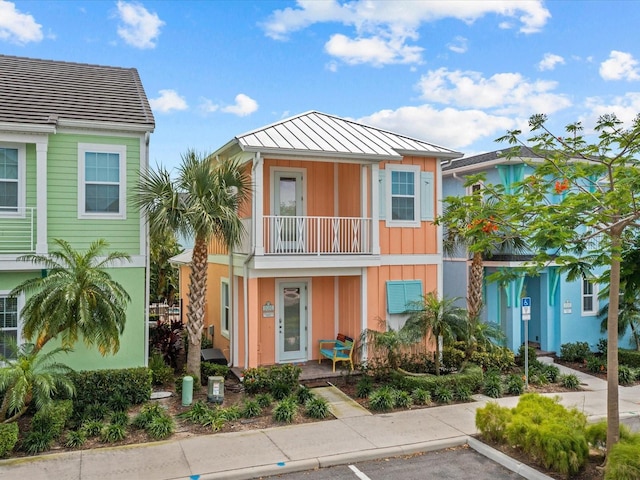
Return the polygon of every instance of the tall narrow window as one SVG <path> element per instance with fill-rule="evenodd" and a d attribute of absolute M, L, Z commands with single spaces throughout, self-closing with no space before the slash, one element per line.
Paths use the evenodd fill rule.
<path fill-rule="evenodd" d="M 582 315 L 595 315 L 597 312 L 596 291 L 594 283 L 587 278 L 583 278 L 582 283 Z"/>
<path fill-rule="evenodd" d="M 230 300 L 229 283 L 226 281 L 222 281 L 221 284 L 221 333 L 228 338 L 229 334 L 230 324 Z"/>
<path fill-rule="evenodd" d="M 18 214 L 24 215 L 24 208 L 25 190 L 25 151 L 24 146 L 12 145 L 5 145 L 0 146 L 0 215 L 9 215 L 14 216 Z"/>
<path fill-rule="evenodd" d="M 0 354 L 5 358 L 10 358 L 15 357 L 14 353 L 10 347 L 11 343 L 18 344 L 18 298 L 5 295 L 0 295 Z"/>
<path fill-rule="evenodd" d="M 79 203 L 80 216 L 88 217 L 121 218 L 125 216 L 125 161 L 126 151 L 124 147 L 120 146 L 79 144 L 79 151 L 80 183 L 79 192 L 80 196 Z"/>
<path fill-rule="evenodd" d="M 420 211 L 420 170 L 418 166 L 406 165 L 395 165 L 386 167 L 387 173 L 387 202 L 385 206 L 386 211 L 391 213 L 387 215 L 387 226 L 398 226 L 402 227 L 407 226 L 415 227 L 420 225 L 421 218 Z"/>

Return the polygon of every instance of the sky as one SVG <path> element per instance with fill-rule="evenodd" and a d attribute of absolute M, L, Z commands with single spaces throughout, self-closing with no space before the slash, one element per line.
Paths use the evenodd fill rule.
<path fill-rule="evenodd" d="M 527 122 L 531 114 L 548 114 L 550 126 L 562 136 L 566 125 L 580 120 L 589 134 L 599 115 L 613 113 L 628 123 L 640 112 L 640 44 L 637 27 L 640 16 L 640 1 L 447 0 L 443 1 L 398 0 L 198 1 L 54 0 L 0 1 L 0 54 L 123 67 L 137 68 L 155 116 L 156 128 L 151 138 L 150 163 L 174 169 L 187 149 L 209 154 L 238 135 L 313 109 L 406 135 L 471 155 L 502 149 L 495 139 L 516 128 L 528 133 Z"/>

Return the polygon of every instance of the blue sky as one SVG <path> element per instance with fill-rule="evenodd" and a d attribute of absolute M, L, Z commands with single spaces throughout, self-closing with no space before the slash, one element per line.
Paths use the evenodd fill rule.
<path fill-rule="evenodd" d="M 640 1 L 469 1 L 364 1 L 311 0 L 287 1 L 0 1 L 0 54 L 137 68 L 154 111 L 157 128 L 151 139 L 150 164 L 178 165 L 181 154 L 191 147 L 205 154 L 218 148 L 237 135 L 311 109 L 333 114 L 408 135 L 472 155 L 501 148 L 493 141 L 511 128 L 525 129 L 530 115 L 545 112 L 560 135 L 564 125 L 580 119 L 588 131 L 600 114 L 612 113 L 629 122 L 640 112 L 640 44 L 637 31 Z"/>

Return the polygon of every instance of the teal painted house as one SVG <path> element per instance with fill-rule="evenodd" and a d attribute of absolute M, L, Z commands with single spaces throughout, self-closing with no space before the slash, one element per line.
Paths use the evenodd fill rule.
<path fill-rule="evenodd" d="M 483 293 L 483 319 L 500 325 L 507 338 L 507 346 L 516 352 L 525 339 L 525 324 L 522 320 L 522 297 L 531 297 L 531 318 L 528 322 L 528 336 L 530 343 L 546 351 L 560 353 L 561 344 L 580 341 L 588 343 L 595 352 L 598 340 L 607 336 L 600 331 L 601 320 L 597 313 L 608 302 L 598 299 L 599 290 L 603 287 L 588 278 L 571 282 L 552 263 L 536 276 L 523 275 L 503 285 L 485 282 Z M 508 192 L 513 183 L 523 180 L 531 168 L 524 161 L 534 160 L 536 156 L 530 149 L 522 149 L 523 158 L 504 159 L 501 150 L 459 159 L 443 164 L 443 198 L 470 194 L 471 188 L 483 188 L 480 184 L 469 187 L 464 186 L 467 176 L 484 173 L 488 184 L 503 185 Z M 443 259 L 444 296 L 467 298 L 467 272 L 471 261 L 464 250 Z M 512 269 L 523 265 L 533 256 L 524 252 L 514 253 L 504 252 L 484 260 L 485 278 L 500 269 Z M 620 338 L 619 345 L 623 348 L 633 348 L 630 335 Z"/>
<path fill-rule="evenodd" d="M 149 138 L 155 127 L 154 118 L 136 69 L 40 60 L 0 55 L 0 330 L 3 335 L 22 341 L 20 311 L 26 298 L 12 298 L 7 295 L 16 285 L 27 278 L 44 274 L 37 266 L 16 260 L 22 255 L 29 253 L 48 254 L 55 238 L 66 239 L 75 249 L 86 249 L 91 242 L 100 238 L 105 239 L 113 250 L 123 251 L 131 255 L 131 262 L 111 268 L 109 273 L 127 289 L 132 299 L 128 307 L 126 325 L 119 352 L 114 356 L 102 357 L 96 350 L 87 351 L 81 341 L 64 361 L 77 369 L 118 368 L 146 365 L 147 247 L 145 220 L 133 205 L 131 193 L 142 169 L 147 169 Z M 6 345 L 0 341 L 0 353 L 5 353 Z"/>

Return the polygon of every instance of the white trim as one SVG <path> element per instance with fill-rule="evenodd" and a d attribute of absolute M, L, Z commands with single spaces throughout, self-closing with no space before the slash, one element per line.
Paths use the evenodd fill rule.
<path fill-rule="evenodd" d="M 40 125 L 5 122 L 0 122 L 0 131 L 3 130 L 6 132 L 0 132 L 0 137 L 12 135 L 28 136 L 56 134 L 56 125 Z M 27 141 L 26 143 L 35 143 L 35 140 L 31 141 Z M 26 132 L 24 133 L 14 133 L 16 132 Z"/>
<path fill-rule="evenodd" d="M 339 183 L 338 179 L 339 173 L 338 168 L 338 164 L 334 162 L 333 169 L 333 177 L 334 199 L 334 204 L 333 209 L 335 217 L 339 217 Z"/>
<path fill-rule="evenodd" d="M 276 318 L 274 323 L 275 343 L 275 363 L 289 363 L 309 360 L 312 347 L 312 335 L 310 334 L 313 330 L 312 325 L 312 308 L 309 307 L 312 305 L 312 278 L 308 277 L 302 278 L 277 278 L 275 281 L 275 294 L 274 294 Z M 306 287 L 306 297 L 305 301 L 306 311 L 306 337 L 305 350 L 302 357 L 297 359 L 281 359 L 281 347 L 279 341 L 279 316 L 283 305 L 281 305 L 280 296 L 281 286 L 284 284 L 304 284 Z M 301 348 L 303 345 L 303 340 L 301 339 Z"/>
<path fill-rule="evenodd" d="M 395 165 L 387 164 L 385 168 L 386 173 L 385 178 L 386 183 L 385 188 L 386 196 L 385 200 L 386 204 L 386 227 L 412 227 L 416 228 L 421 226 L 420 209 L 421 204 L 420 199 L 420 167 L 416 165 Z M 392 203 L 392 178 L 394 172 L 412 172 L 414 176 L 414 193 L 413 197 L 414 209 L 414 220 L 393 220 Z"/>
<path fill-rule="evenodd" d="M 444 229 L 442 225 L 436 225 L 436 242 L 436 253 L 439 258 L 437 266 L 437 290 L 440 296 L 444 298 L 444 252 L 443 241 Z M 434 188 L 436 188 L 436 203 L 435 207 L 436 211 L 436 218 L 440 217 L 443 213 L 443 197 L 442 166 L 441 162 L 436 162 L 436 172 L 434 182 Z"/>
<path fill-rule="evenodd" d="M 334 276 L 334 328 L 333 337 L 337 336 L 339 332 L 339 328 L 340 312 L 339 303 L 340 299 L 339 278 L 338 276 Z"/>
<path fill-rule="evenodd" d="M 98 121 L 77 120 L 63 119 L 58 119 L 57 123 L 58 127 L 73 129 L 94 129 L 102 131 L 129 132 L 139 132 L 141 133 L 154 131 L 154 127 L 152 123 L 146 124 L 140 124 L 122 123 Z"/>
<path fill-rule="evenodd" d="M 127 203 L 126 205 L 127 195 L 126 175 L 127 163 L 127 153 L 125 145 L 98 144 L 78 143 L 78 219 L 113 219 L 122 220 L 126 219 Z M 119 213 L 97 213 L 85 211 L 85 188 L 86 184 L 85 175 L 85 154 L 89 152 L 94 153 L 114 153 L 119 155 Z"/>
<path fill-rule="evenodd" d="M 22 310 L 24 306 L 25 300 L 25 295 L 26 294 L 22 293 L 16 296 L 17 300 L 17 306 L 16 304 L 17 311 L 16 338 L 17 344 L 19 347 L 22 343 L 22 333 L 23 323 L 21 315 Z M 11 292 L 10 290 L 0 290 L 0 297 L 9 297 Z M 0 328 L 0 334 L 5 331 Z"/>
<path fill-rule="evenodd" d="M 379 227 L 380 223 L 379 200 L 379 165 L 374 163 L 371 167 L 371 177 L 370 175 L 371 188 L 370 197 L 372 226 L 371 237 L 372 253 L 375 255 L 380 255 L 380 240 Z"/>
<path fill-rule="evenodd" d="M 264 255 L 264 231 L 263 227 L 264 207 L 264 197 L 263 193 L 264 185 L 264 162 L 258 151 L 254 156 L 252 169 L 254 178 L 253 180 L 254 188 L 252 196 L 252 221 L 253 225 L 252 232 L 252 244 L 256 255 Z"/>
<path fill-rule="evenodd" d="M 231 366 L 235 366 L 239 365 L 239 319 L 240 321 L 238 306 L 239 308 L 239 294 L 238 296 L 239 277 L 235 275 L 233 277 L 233 294 L 232 298 L 233 306 L 232 310 L 233 334 L 231 340 L 233 345 L 232 352 Z M 245 327 L 244 338 L 244 346 L 245 350 L 244 355 L 244 368 L 248 368 L 248 335 Z M 247 297 L 246 281 L 243 287 L 243 296 L 245 300 Z M 244 315 L 247 319 L 247 302 L 244 300 Z"/>
<path fill-rule="evenodd" d="M 249 269 L 249 278 L 271 278 L 286 277 L 290 276 L 294 277 L 303 273 L 312 277 L 352 276 L 359 276 L 361 271 L 361 267 L 346 267 L 342 268 L 338 267 L 332 268 L 305 268 L 301 273 L 301 269 L 294 269 L 286 268 L 263 270 L 259 270 Z"/>
<path fill-rule="evenodd" d="M 580 296 L 581 316 L 596 316 L 598 312 L 599 308 L 598 291 L 598 285 L 592 280 L 585 277 L 580 278 Z M 589 296 L 592 297 L 592 310 L 584 310 L 584 299 Z M 585 294 L 584 287 L 584 283 L 585 281 L 590 283 L 592 287 L 592 293 L 588 295 Z"/>
<path fill-rule="evenodd" d="M 230 327 L 233 321 L 233 317 L 231 309 L 232 307 L 231 303 L 233 299 L 231 295 L 231 286 L 228 277 L 220 277 L 220 324 L 219 326 L 221 335 L 228 340 L 230 337 L 230 332 L 229 327 L 225 331 L 224 326 L 225 310 L 228 310 L 228 317 L 229 325 L 226 326 Z M 225 306 L 223 302 L 224 298 L 223 291 L 223 286 L 226 285 L 227 289 L 227 297 L 228 305 Z"/>
<path fill-rule="evenodd" d="M 438 254 L 409 254 L 405 255 L 385 255 L 381 256 L 380 264 L 383 265 L 439 265 L 442 261 L 442 255 Z"/>
<path fill-rule="evenodd" d="M 368 277 L 367 275 L 368 271 L 366 268 L 362 268 L 360 277 L 361 287 L 360 301 L 361 303 L 361 333 L 365 331 L 368 327 Z M 361 359 L 363 362 L 367 360 L 367 352 L 366 345 L 363 345 L 361 351 Z"/>
<path fill-rule="evenodd" d="M 17 199 L 16 212 L 11 212 L 0 210 L 0 218 L 25 218 L 26 214 L 26 144 L 20 143 L 0 142 L 0 148 L 4 148 L 8 149 L 17 150 L 17 157 L 18 167 L 17 175 L 18 177 L 15 182 L 17 185 Z M 3 181 L 8 180 L 3 177 Z"/>
<path fill-rule="evenodd" d="M 296 215 L 303 216 L 307 215 L 306 201 L 307 185 L 307 169 L 296 167 L 290 167 L 270 166 L 270 214 L 275 216 L 276 206 L 276 176 L 278 173 L 282 173 L 286 174 L 290 172 L 293 174 L 300 174 L 301 178 L 300 186 L 301 188 L 300 196 L 301 206 L 300 213 L 296 212 Z"/>
<path fill-rule="evenodd" d="M 269 269 L 294 269 L 325 268 L 334 269 L 338 264 L 345 267 L 360 267 L 381 266 L 381 257 L 377 255 L 329 255 L 325 256 L 319 255 L 293 255 L 287 256 L 269 255 L 267 256 L 253 257 L 251 267 L 258 270 Z"/>
<path fill-rule="evenodd" d="M 47 186 L 47 166 L 48 138 L 43 141 L 36 143 L 36 207 L 37 214 L 36 219 L 36 253 L 41 254 L 48 254 L 48 210 L 47 205 L 48 201 Z"/>
<path fill-rule="evenodd" d="M 465 194 L 468 196 L 472 195 L 474 187 L 479 186 L 478 190 L 482 190 L 486 187 L 485 186 L 484 182 L 480 181 L 466 187 L 465 188 Z"/>
<path fill-rule="evenodd" d="M 14 255 L 0 255 L 0 272 L 5 271 L 33 271 L 42 269 L 45 266 L 17 260 L 23 254 L 16 254 Z M 138 255 L 134 255 L 130 257 L 130 261 L 124 260 L 117 262 L 107 268 L 146 268 L 146 256 Z M 99 257 L 101 261 L 106 257 Z"/>

